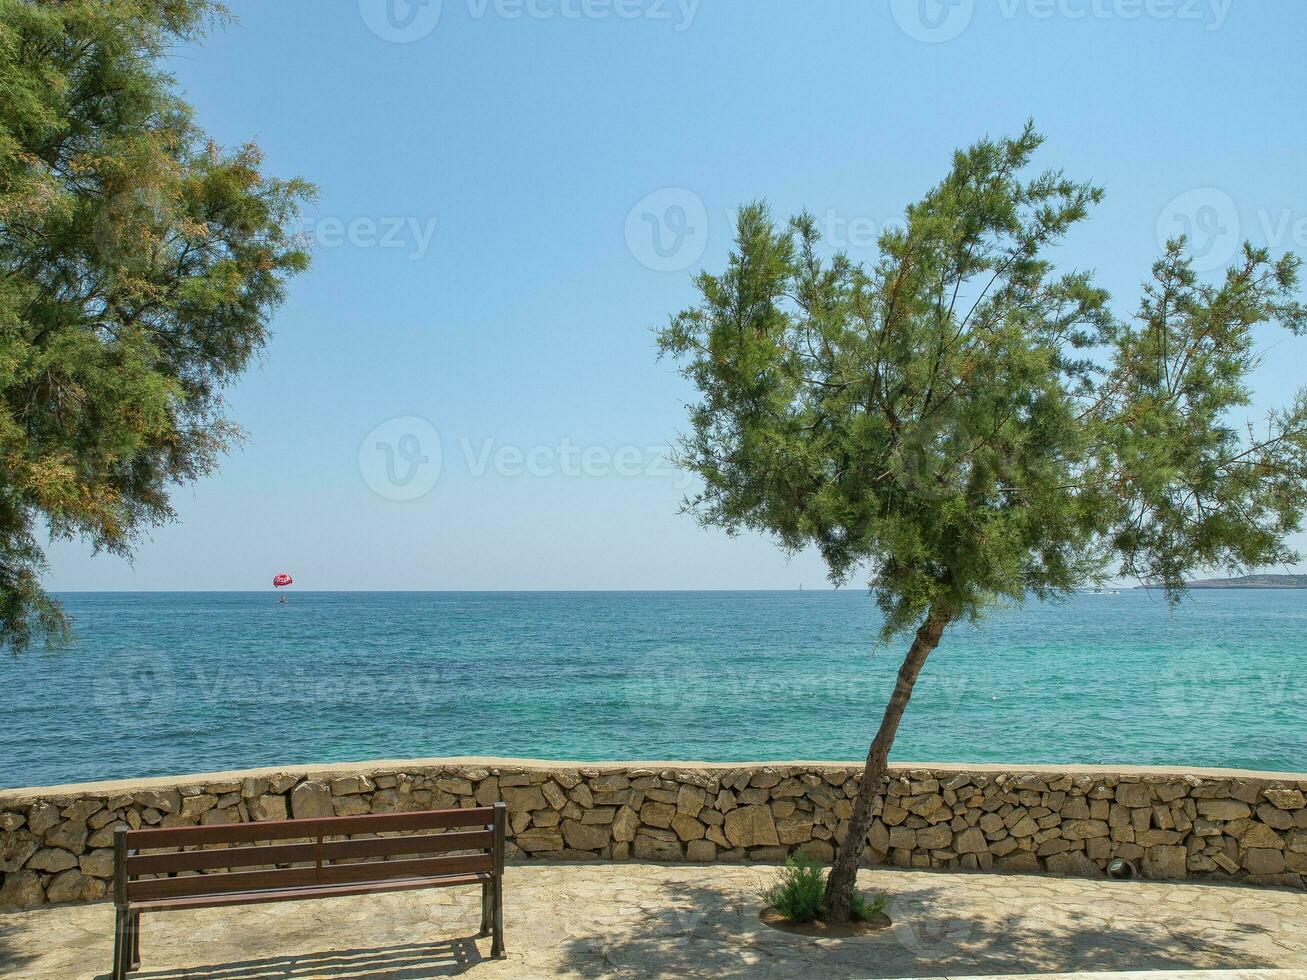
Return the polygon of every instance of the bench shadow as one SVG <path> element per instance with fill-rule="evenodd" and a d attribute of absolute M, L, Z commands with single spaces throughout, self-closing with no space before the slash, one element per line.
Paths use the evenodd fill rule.
<path fill-rule="evenodd" d="M 484 959 L 472 937 L 430 942 L 314 952 L 293 955 L 252 958 L 211 965 L 171 969 L 149 969 L 146 965 L 128 975 L 134 980 L 271 980 L 275 978 L 332 978 L 336 980 L 376 980 L 383 977 L 398 980 L 421 980 L 462 975 Z M 98 974 L 96 980 L 106 980 L 110 973 Z"/>
<path fill-rule="evenodd" d="M 1036 901 L 1014 914 L 966 915 L 946 888 L 899 885 L 881 873 L 875 884 L 887 892 L 893 925 L 880 933 L 845 939 L 812 939 L 779 932 L 757 921 L 761 903 L 755 892 L 729 892 L 688 882 L 662 882 L 657 895 L 646 896 L 635 924 L 609 933 L 571 939 L 561 945 L 563 968 L 582 974 L 618 977 L 692 976 L 751 977 L 761 974 L 815 977 L 952 977 L 996 974 L 1221 969 L 1270 969 L 1282 965 L 1255 954 L 1246 940 L 1276 933 L 1265 926 L 1168 918 L 1158 921 L 1129 917 L 1125 908 L 1105 926 L 1102 902 L 1078 909 L 1058 898 Z"/>

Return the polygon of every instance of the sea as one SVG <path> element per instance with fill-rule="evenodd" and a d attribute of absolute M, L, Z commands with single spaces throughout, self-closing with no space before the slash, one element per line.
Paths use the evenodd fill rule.
<path fill-rule="evenodd" d="M 76 633 L 73 646 L 0 657 L 0 786 L 15 787 L 284 765 L 456 755 L 492 755 L 564 760 L 861 760 L 878 723 L 908 639 L 879 640 L 877 608 L 864 589 L 748 592 L 312 592 L 291 590 L 284 604 L 268 593 L 81 593 L 60 595 Z M 896 762 L 1127 764 L 1307 771 L 1307 590 L 1196 591 L 1174 610 L 1156 592 L 1124 591 L 994 611 L 980 622 L 953 625 L 923 669 L 891 756 Z"/>

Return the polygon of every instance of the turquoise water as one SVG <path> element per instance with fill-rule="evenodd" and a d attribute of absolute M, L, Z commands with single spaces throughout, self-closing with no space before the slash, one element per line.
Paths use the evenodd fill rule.
<path fill-rule="evenodd" d="M 575 759 L 860 759 L 877 722 L 901 657 L 902 644 L 876 645 L 876 609 L 863 591 L 702 593 L 293 593 L 283 606 L 269 593 L 77 594 L 63 597 L 80 637 L 77 648 L 0 660 L 0 785 L 16 786 L 286 764 L 461 754 L 486 754 Z M 980 627 L 954 626 L 923 671 L 892 756 L 901 761 L 1172 764 L 1307 771 L 1307 591 L 1200 592 L 1173 614 L 1156 596 L 1130 591 L 996 613 Z"/>

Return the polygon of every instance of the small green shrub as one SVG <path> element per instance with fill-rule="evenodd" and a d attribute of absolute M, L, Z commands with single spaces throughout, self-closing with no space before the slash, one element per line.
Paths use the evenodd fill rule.
<path fill-rule="evenodd" d="M 790 922 L 806 923 L 820 918 L 826 883 L 826 872 L 819 861 L 800 855 L 790 855 L 770 886 L 759 891 L 761 899 Z M 887 895 L 881 894 L 870 900 L 855 891 L 850 911 L 853 921 L 864 922 L 874 919 L 882 913 L 887 903 Z"/>
<path fill-rule="evenodd" d="M 825 873 L 819 861 L 799 855 L 792 855 L 786 858 L 785 865 L 779 872 L 775 881 L 760 893 L 762 900 L 791 922 L 800 923 L 812 922 L 820 913 L 825 887 Z"/>
<path fill-rule="evenodd" d="M 861 894 L 855 892 L 851 904 L 851 914 L 854 921 L 865 922 L 873 919 L 882 914 L 887 903 L 887 896 L 883 894 L 878 895 L 870 901 L 866 900 Z"/>

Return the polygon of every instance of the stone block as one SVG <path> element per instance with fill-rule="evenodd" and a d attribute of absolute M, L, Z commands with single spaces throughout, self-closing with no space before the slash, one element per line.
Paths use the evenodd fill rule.
<path fill-rule="evenodd" d="M 332 779 L 330 785 L 333 796 L 340 796 L 361 794 L 373 791 L 376 787 L 370 778 L 362 775 L 351 775 Z M 243 791 L 243 795 L 249 796 L 256 795 Z"/>
<path fill-rule="evenodd" d="M 474 798 L 477 804 L 481 806 L 489 806 L 500 800 L 499 791 L 499 778 L 495 776 L 489 776 L 477 785 Z"/>
<path fill-rule="evenodd" d="M 112 849 L 105 848 L 94 850 L 82 855 L 79 860 L 79 870 L 85 875 L 90 877 L 112 879 L 114 871 L 114 853 Z"/>
<path fill-rule="evenodd" d="M 639 815 L 629 807 L 623 806 L 615 811 L 612 823 L 612 832 L 615 840 L 621 842 L 629 842 L 633 840 L 638 829 L 640 820 Z"/>
<path fill-rule="evenodd" d="M 176 790 L 143 790 L 133 794 L 133 800 L 142 807 L 153 808 L 161 813 L 174 813 L 180 811 L 181 801 L 180 793 Z"/>
<path fill-rule="evenodd" d="M 1282 831 L 1293 828 L 1294 820 L 1291 813 L 1268 804 L 1261 804 L 1256 809 L 1257 818 L 1265 824 L 1275 830 Z"/>
<path fill-rule="evenodd" d="M 59 848 L 44 848 L 34 853 L 26 862 L 26 869 L 54 873 L 77 867 L 79 862 L 77 856 L 66 850 Z"/>
<path fill-rule="evenodd" d="M 510 810 L 515 811 L 530 811 L 540 809 L 547 805 L 543 792 L 538 786 L 515 787 L 504 787 L 501 782 L 500 794 Z"/>
<path fill-rule="evenodd" d="M 1103 877 L 1102 869 L 1083 852 L 1076 850 L 1053 855 L 1045 859 L 1046 871 L 1055 874 L 1082 877 Z"/>
<path fill-rule="evenodd" d="M 300 783 L 291 791 L 291 809 L 294 819 L 334 816 L 332 791 L 328 784 L 319 780 L 309 780 Z"/>
<path fill-rule="evenodd" d="M 0 841 L 0 873 L 8 874 L 20 870 L 24 865 L 40 848 L 40 843 L 34 834 L 26 833 L 8 833 Z"/>
<path fill-rule="evenodd" d="M 596 824 L 588 824 L 570 820 L 562 822 L 562 836 L 569 847 L 585 851 L 597 851 L 608 845 L 611 838 L 611 829 L 607 826 Z"/>
<path fill-rule="evenodd" d="M 1142 863 L 1141 871 L 1145 877 L 1156 879 L 1175 879 L 1185 877 L 1187 867 L 1188 853 L 1186 847 L 1171 845 L 1156 845 L 1147 848 Z"/>
<path fill-rule="evenodd" d="M 1292 811 L 1301 809 L 1307 805 L 1307 800 L 1301 790 L 1289 788 L 1278 788 L 1272 787 L 1262 790 L 1262 796 L 1275 807 L 1281 810 Z"/>
<path fill-rule="evenodd" d="M 58 903 L 80 901 L 93 901 L 104 896 L 107 889 L 106 882 L 100 879 L 87 876 L 75 868 L 58 873 L 46 887 L 46 899 L 52 903 Z"/>
<path fill-rule="evenodd" d="M 676 813 L 671 822 L 671 828 L 681 841 L 690 841 L 704 838 L 706 833 L 706 826 L 698 820 L 683 813 Z"/>
<path fill-rule="evenodd" d="M 684 856 L 680 843 L 675 841 L 665 841 L 642 832 L 636 835 L 633 845 L 633 855 L 638 860 L 667 861 L 678 861 L 683 860 Z"/>
<path fill-rule="evenodd" d="M 348 795 L 333 798 L 333 809 L 336 816 L 347 816 L 370 813 L 370 806 L 368 800 L 361 795 Z"/>
<path fill-rule="evenodd" d="M 671 803 L 652 801 L 644 804 L 640 811 L 640 820 L 643 824 L 657 828 L 667 828 L 671 826 L 673 818 L 678 814 L 675 808 Z"/>
<path fill-rule="evenodd" d="M 89 832 L 85 822 L 69 820 L 62 823 L 46 832 L 44 840 L 47 845 L 68 850 L 74 853 L 81 853 L 85 848 Z"/>
<path fill-rule="evenodd" d="M 800 812 L 788 817 L 778 819 L 774 821 L 777 837 L 780 843 L 784 845 L 800 844 L 812 839 L 813 821 L 811 816 Z"/>
<path fill-rule="evenodd" d="M 1061 835 L 1069 840 L 1081 840 L 1100 837 L 1107 837 L 1111 832 L 1106 820 L 1096 819 L 1065 821 L 1061 826 Z"/>
<path fill-rule="evenodd" d="M 250 819 L 257 822 L 274 821 L 284 820 L 288 818 L 286 799 L 283 795 L 266 794 L 249 801 L 247 805 Z"/>
<path fill-rule="evenodd" d="M 989 845 L 982 831 L 977 827 L 972 827 L 958 834 L 953 844 L 953 849 L 960 854 L 976 854 L 988 852 Z"/>
<path fill-rule="evenodd" d="M 58 806 L 48 802 L 37 802 L 30 807 L 27 818 L 28 828 L 34 834 L 40 835 L 59 824 L 61 817 Z"/>
<path fill-rule="evenodd" d="M 444 792 L 457 796 L 468 796 L 474 793 L 472 782 L 466 778 L 451 775 L 437 777 L 434 781 L 434 785 Z"/>
<path fill-rule="evenodd" d="M 733 847 L 775 846 L 779 843 L 775 825 L 771 812 L 767 807 L 752 805 L 738 808 L 725 815 L 724 834 Z"/>
<path fill-rule="evenodd" d="M 677 793 L 676 804 L 677 811 L 690 817 L 697 817 L 706 804 L 706 794 L 702 788 L 690 785 L 682 785 Z"/>
<path fill-rule="evenodd" d="M 1269 849 L 1282 849 L 1284 845 L 1284 839 L 1267 825 L 1260 823 L 1252 823 L 1239 837 L 1239 842 L 1242 848 Z"/>
<path fill-rule="evenodd" d="M 996 871 L 1017 873 L 1038 872 L 1042 870 L 1038 858 L 1030 851 L 1016 851 L 1003 856 L 999 856 L 995 858 L 993 866 Z"/>
<path fill-rule="evenodd" d="M 717 852 L 717 845 L 711 841 L 706 839 L 689 840 L 686 846 L 686 859 L 692 862 L 711 862 L 715 860 Z"/>
<path fill-rule="evenodd" d="M 40 876 L 34 871 L 22 870 L 6 874 L 0 887 L 0 908 L 32 908 L 45 902 L 45 891 Z"/>
<path fill-rule="evenodd" d="M 1252 847 L 1244 851 L 1241 857 L 1241 864 L 1250 874 L 1259 875 L 1278 875 L 1285 870 L 1286 863 L 1283 851 L 1276 849 Z"/>
<path fill-rule="evenodd" d="M 561 850 L 563 846 L 563 835 L 560 831 L 552 829 L 531 829 L 516 834 L 514 840 L 517 846 L 523 851 L 529 853 L 548 851 Z"/>
<path fill-rule="evenodd" d="M 1228 799 L 1199 800 L 1197 807 L 1198 813 L 1205 818 L 1215 821 L 1227 821 L 1249 817 L 1253 812 L 1251 806 L 1241 801 Z"/>

